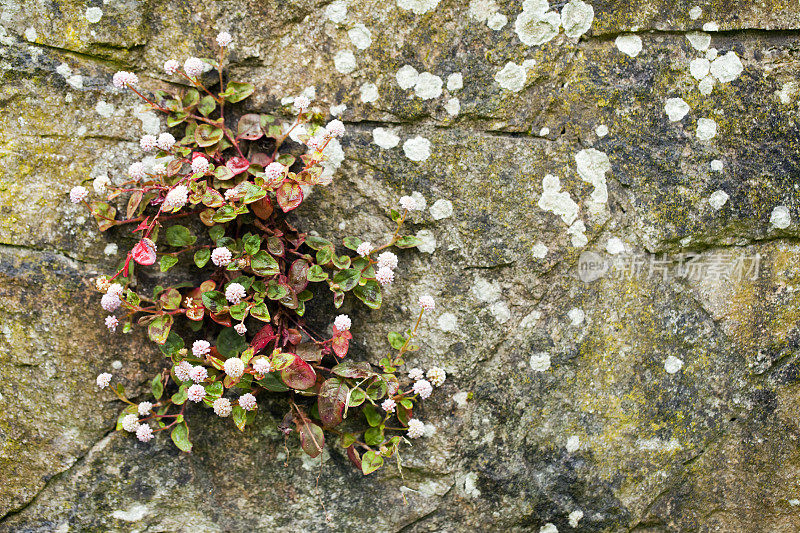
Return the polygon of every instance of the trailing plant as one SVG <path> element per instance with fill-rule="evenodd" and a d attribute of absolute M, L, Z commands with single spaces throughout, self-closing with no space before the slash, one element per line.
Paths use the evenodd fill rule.
<path fill-rule="evenodd" d="M 381 467 L 386 459 L 394 456 L 400 466 L 400 444 L 424 435 L 428 427 L 414 416 L 415 404 L 446 380 L 443 369 L 413 370 L 404 378 L 397 374 L 407 354 L 418 349 L 416 340 L 423 317 L 435 307 L 431 296 L 421 296 L 412 328 L 387 334 L 392 351 L 376 363 L 349 360 L 351 318 L 341 313 L 334 318 L 329 335 L 314 333 L 304 317 L 311 299 L 330 292 L 336 310 L 350 297 L 375 310 L 382 305 L 383 289 L 393 282 L 398 260 L 391 248 L 412 248 L 421 243 L 416 237 L 403 234 L 404 221 L 417 204 L 413 197 L 404 196 L 389 214 L 397 229 L 377 247 L 352 235 L 340 244 L 294 227 L 285 216 L 304 202 L 304 187 L 329 185 L 333 176 L 325 170 L 326 148 L 346 131 L 338 119 L 323 125 L 323 115 L 310 110 L 311 101 L 303 95 L 293 99 L 296 117 L 290 125 L 269 114 L 245 114 L 229 125 L 237 114 L 232 107 L 256 91 L 251 83 L 226 80 L 223 64 L 231 36 L 223 32 L 216 38 L 220 48 L 217 59 L 188 58 L 182 67 L 172 59 L 163 66 L 167 74 L 181 76 L 185 83 L 146 95 L 134 74 L 120 71 L 112 77 L 115 87 L 132 90 L 152 109 L 164 114 L 171 132 L 141 137 L 141 150 L 153 154 L 150 162 L 133 162 L 125 179 L 95 179 L 94 190 L 106 192 L 105 200 L 88 201 L 89 190 L 81 184 L 70 191 L 72 202 L 86 204 L 102 232 L 117 227 L 130 227 L 135 242 L 116 273 L 96 279 L 108 330 L 128 333 L 139 324 L 170 362 L 151 379 L 152 401 L 131 402 L 121 384 L 111 385 L 112 374 L 102 372 L 96 380 L 101 389 L 109 388 L 126 406 L 117 419 L 117 430 L 133 433 L 141 442 L 149 442 L 158 432 L 169 432 L 175 445 L 186 453 L 192 450 L 186 409 L 195 405 L 231 421 L 242 431 L 253 422 L 260 405 L 272 401 L 286 409 L 279 429 L 287 436 L 297 435 L 303 452 L 316 458 L 333 435 L 352 461 L 366 475 Z M 181 264 L 172 274 L 199 269 L 195 277 L 145 290 L 136 273 L 146 268 L 167 272 Z M 202 83 L 203 73 L 216 69 L 213 85 Z"/>

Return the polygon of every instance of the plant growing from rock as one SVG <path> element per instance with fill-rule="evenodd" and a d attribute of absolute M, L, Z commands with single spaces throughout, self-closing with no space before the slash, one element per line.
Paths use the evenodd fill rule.
<path fill-rule="evenodd" d="M 382 288 L 392 283 L 399 258 L 389 249 L 415 247 L 421 242 L 414 236 L 402 235 L 404 221 L 417 202 L 404 196 L 390 215 L 397 229 L 377 247 L 356 237 L 344 238 L 343 246 L 293 227 L 285 216 L 304 201 L 304 186 L 329 185 L 332 176 L 323 167 L 329 143 L 346 132 L 338 119 L 322 125 L 322 114 L 310 111 L 310 100 L 302 95 L 293 100 L 296 119 L 289 125 L 268 114 L 244 114 L 234 128 L 228 125 L 232 105 L 249 97 L 256 88 L 250 83 L 226 81 L 222 66 L 231 35 L 222 32 L 217 38 L 220 49 L 217 60 L 188 58 L 182 67 L 172 59 L 163 66 L 167 74 L 181 76 L 188 85 L 144 95 L 135 74 L 120 71 L 112 77 L 115 86 L 132 90 L 151 108 L 165 114 L 169 132 L 141 137 L 141 149 L 154 154 L 157 163 L 133 162 L 125 179 L 94 185 L 108 193 L 105 201 L 88 201 L 88 190 L 81 185 L 70 190 L 71 201 L 87 205 L 102 231 L 119 226 L 131 227 L 136 242 L 115 274 L 96 279 L 109 331 L 131 332 L 135 324 L 142 326 L 170 363 L 151 380 L 152 401 L 131 402 L 120 384 L 111 386 L 112 375 L 104 373 L 96 378 L 99 388 L 110 388 L 127 406 L 118 417 L 117 429 L 133 433 L 144 443 L 167 430 L 178 449 L 192 451 L 186 407 L 194 404 L 231 421 L 241 430 L 253 422 L 260 404 L 274 399 L 287 407 L 279 429 L 286 435 L 297 433 L 302 450 L 313 458 L 322 453 L 326 438 L 336 436 L 352 462 L 367 475 L 382 466 L 385 458 L 395 457 L 400 466 L 399 447 L 407 439 L 425 435 L 426 425 L 414 417 L 415 402 L 428 397 L 447 377 L 442 369 L 412 370 L 406 379 L 397 375 L 407 353 L 418 349 L 414 342 L 424 315 L 435 307 L 431 296 L 421 296 L 413 327 L 402 333 L 388 333 L 392 351 L 376 364 L 348 360 L 351 320 L 344 313 L 334 317 L 331 336 L 314 333 L 303 318 L 313 296 L 330 292 L 337 310 L 349 296 L 376 310 L 382 303 Z M 180 263 L 199 269 L 199 277 L 144 292 L 134 273 L 144 267 L 167 272 Z M 289 134 L 296 129 L 307 132 L 297 137 L 305 147 L 298 158 L 287 151 Z M 217 69 L 219 90 L 215 92 L 201 81 L 205 71 Z"/>

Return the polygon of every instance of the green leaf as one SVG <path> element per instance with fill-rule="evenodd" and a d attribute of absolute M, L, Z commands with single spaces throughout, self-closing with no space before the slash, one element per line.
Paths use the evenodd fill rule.
<path fill-rule="evenodd" d="M 400 350 L 404 344 L 405 344 L 406 340 L 404 336 L 398 333 L 394 332 L 390 332 L 387 337 L 390 344 L 394 349 Z"/>
<path fill-rule="evenodd" d="M 334 250 L 332 246 L 327 246 L 318 250 L 316 254 L 316 261 L 318 265 L 323 266 L 327 265 L 333 259 L 334 255 Z"/>
<path fill-rule="evenodd" d="M 408 248 L 415 247 L 423 243 L 423 241 L 415 236 L 407 235 L 408 236 L 401 237 L 395 244 L 396 247 L 401 248 Z"/>
<path fill-rule="evenodd" d="M 232 411 L 232 417 L 234 422 L 236 426 L 239 430 L 244 431 L 247 420 L 247 413 L 242 407 L 238 405 L 234 405 Z"/>
<path fill-rule="evenodd" d="M 270 322 L 270 314 L 266 305 L 262 302 L 257 304 L 250 309 L 250 315 L 255 318 L 264 322 Z"/>
<path fill-rule="evenodd" d="M 378 426 L 367 429 L 364 434 L 365 443 L 369 445 L 374 445 L 376 446 L 382 444 L 384 440 L 384 432 L 382 426 Z"/>
<path fill-rule="evenodd" d="M 247 315 L 248 307 L 248 302 L 241 302 L 237 304 L 230 307 L 229 312 L 232 318 L 238 321 L 243 321 Z"/>
<path fill-rule="evenodd" d="M 371 404 L 366 404 L 362 410 L 370 426 L 374 427 L 380 425 L 383 420 L 383 418 L 378 412 L 376 407 Z"/>
<path fill-rule="evenodd" d="M 383 466 L 384 460 L 382 456 L 374 451 L 370 450 L 363 455 L 361 465 L 363 474 L 367 475 L 375 471 Z"/>
<path fill-rule="evenodd" d="M 256 140 L 262 137 L 263 133 L 261 127 L 261 116 L 257 114 L 245 114 L 239 119 L 237 127 L 237 137 L 242 139 L 251 140 Z"/>
<path fill-rule="evenodd" d="M 367 280 L 365 284 L 355 287 L 353 292 L 357 298 L 359 298 L 364 304 L 373 309 L 380 309 L 382 302 L 382 293 L 380 285 L 374 280 Z"/>
<path fill-rule="evenodd" d="M 356 407 L 362 404 L 366 399 L 366 394 L 361 388 L 357 388 L 351 390 L 350 396 L 348 400 L 348 407 Z"/>
<path fill-rule="evenodd" d="M 171 433 L 171 438 L 172 440 L 178 448 L 185 452 L 191 452 L 192 448 L 192 445 L 188 437 L 188 428 L 185 422 L 182 422 L 174 427 Z"/>
<path fill-rule="evenodd" d="M 222 128 L 216 127 L 209 124 L 201 124 L 196 128 L 194 136 L 195 140 L 199 146 L 204 147 L 212 146 L 220 141 L 223 137 L 224 133 Z"/>
<path fill-rule="evenodd" d="M 153 395 L 156 400 L 159 400 L 162 396 L 164 391 L 164 387 L 160 375 L 154 377 L 151 383 L 151 390 Z"/>
<path fill-rule="evenodd" d="M 338 364 L 331 369 L 331 372 L 339 376 L 346 378 L 360 379 L 375 375 L 369 363 L 362 361 L 355 361 L 349 360 Z"/>
<path fill-rule="evenodd" d="M 220 381 L 216 381 L 212 383 L 205 385 L 206 397 L 212 401 L 221 397 L 224 391 L 223 383 Z"/>
<path fill-rule="evenodd" d="M 290 167 L 295 162 L 296 158 L 292 155 L 288 153 L 283 153 L 275 160 L 278 162 L 282 164 L 287 167 Z"/>
<path fill-rule="evenodd" d="M 250 255 L 254 255 L 260 250 L 261 244 L 261 237 L 249 233 L 244 236 L 243 241 L 244 249 L 246 253 Z"/>
<path fill-rule="evenodd" d="M 368 397 L 374 401 L 380 400 L 386 395 L 387 391 L 387 385 L 382 379 L 378 379 L 367 387 L 366 392 Z"/>
<path fill-rule="evenodd" d="M 345 237 L 343 241 L 344 246 L 352 250 L 357 250 L 358 246 L 362 243 L 361 239 L 354 237 Z"/>
<path fill-rule="evenodd" d="M 333 247 L 332 242 L 326 239 L 317 236 L 309 235 L 305 238 L 305 243 L 311 248 L 315 250 L 319 250 L 324 247 L 327 246 Z"/>
<path fill-rule="evenodd" d="M 268 287 L 267 293 L 267 297 L 271 300 L 281 300 L 286 297 L 289 293 L 288 288 L 274 280 L 270 280 Z"/>
<path fill-rule="evenodd" d="M 184 112 L 177 112 L 173 114 L 170 114 L 167 118 L 167 124 L 170 128 L 178 125 L 184 122 L 188 116 L 188 114 Z"/>
<path fill-rule="evenodd" d="M 172 246 L 179 247 L 191 246 L 196 242 L 197 238 L 193 235 L 189 229 L 181 225 L 174 225 L 166 229 L 166 239 L 168 244 Z"/>
<path fill-rule="evenodd" d="M 184 108 L 190 107 L 197 104 L 199 100 L 199 91 L 193 88 L 187 91 L 183 98 L 182 104 Z"/>
<path fill-rule="evenodd" d="M 182 337 L 173 331 L 170 332 L 164 345 L 159 345 L 160 350 L 166 357 L 172 357 L 176 355 L 180 349 L 184 348 L 184 342 Z"/>
<path fill-rule="evenodd" d="M 409 399 L 404 399 L 399 402 L 403 407 L 405 407 L 407 409 L 412 409 L 413 407 L 413 402 Z"/>
<path fill-rule="evenodd" d="M 98 225 L 98 228 L 101 232 L 106 230 L 115 225 L 116 208 L 105 202 L 93 201 L 90 204 L 92 214 L 95 218 Z"/>
<path fill-rule="evenodd" d="M 225 232 L 225 227 L 222 225 L 216 225 L 209 228 L 208 232 L 210 239 L 216 243 L 224 236 Z"/>
<path fill-rule="evenodd" d="M 173 403 L 177 405 L 181 405 L 187 401 L 188 397 L 188 384 L 185 384 L 180 387 L 178 392 L 172 395 L 171 399 Z"/>
<path fill-rule="evenodd" d="M 233 327 L 222 329 L 217 338 L 216 347 L 220 354 L 226 359 L 238 356 L 241 353 L 247 348 L 247 344 L 243 336 L 239 335 Z"/>
<path fill-rule="evenodd" d="M 322 451 L 324 444 L 324 437 L 323 430 L 316 424 L 306 418 L 302 418 L 298 424 L 298 431 L 301 442 L 301 447 L 306 454 L 313 458 L 319 456 Z"/>
<path fill-rule="evenodd" d="M 395 222 L 399 222 L 401 219 L 401 215 L 397 210 L 393 209 L 390 212 L 390 216 L 391 220 Z"/>
<path fill-rule="evenodd" d="M 181 303 L 182 297 L 179 291 L 174 288 L 169 288 L 160 295 L 159 301 L 162 305 L 164 309 L 170 310 L 174 310 L 179 308 Z"/>
<path fill-rule="evenodd" d="M 178 258 L 174 256 L 169 255 L 165 255 L 161 257 L 159 263 L 159 267 L 161 272 L 166 272 L 171 268 L 178 263 Z"/>
<path fill-rule="evenodd" d="M 205 307 L 213 313 L 218 313 L 228 306 L 228 302 L 223 293 L 218 291 L 207 291 L 202 294 L 202 300 Z"/>
<path fill-rule="evenodd" d="M 339 285 L 341 290 L 346 292 L 354 288 L 358 283 L 361 274 L 359 270 L 355 269 L 346 269 L 338 272 L 334 275 L 333 280 L 334 283 Z"/>
<path fill-rule="evenodd" d="M 225 92 L 220 95 L 224 97 L 226 101 L 233 103 L 238 102 L 250 96 L 255 91 L 255 86 L 249 83 L 233 82 L 229 82 Z"/>
<path fill-rule="evenodd" d="M 262 379 L 257 381 L 257 383 L 268 390 L 275 392 L 284 392 L 290 390 L 279 378 L 279 373 L 274 372 L 269 374 L 268 374 Z"/>
<path fill-rule="evenodd" d="M 207 248 L 203 248 L 196 251 L 194 255 L 194 262 L 198 268 L 203 268 L 208 262 L 210 258 L 211 254 L 211 250 Z"/>
<path fill-rule="evenodd" d="M 217 104 L 213 97 L 209 95 L 207 95 L 200 100 L 197 110 L 204 116 L 209 116 L 215 109 Z"/>
<path fill-rule="evenodd" d="M 157 344 L 161 345 L 166 344 L 173 321 L 172 315 L 163 314 L 165 315 L 158 315 L 148 326 L 148 335 L 151 340 Z"/>
<path fill-rule="evenodd" d="M 257 274 L 261 276 L 272 276 L 279 273 L 280 269 L 277 260 L 264 250 L 261 250 L 251 257 L 251 269 Z"/>
<path fill-rule="evenodd" d="M 320 282 L 325 280 L 329 277 L 328 273 L 324 272 L 321 266 L 317 265 L 312 265 L 309 269 L 307 273 L 307 280 L 310 282 Z"/>

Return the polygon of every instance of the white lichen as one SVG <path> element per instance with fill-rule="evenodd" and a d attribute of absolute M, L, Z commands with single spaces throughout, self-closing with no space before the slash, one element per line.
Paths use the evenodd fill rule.
<path fill-rule="evenodd" d="M 403 149 L 406 156 L 411 160 L 417 162 L 421 162 L 427 160 L 431 154 L 431 142 L 425 138 L 420 136 L 416 136 L 405 141 L 403 145 Z"/>
<path fill-rule="evenodd" d="M 337 71 L 343 74 L 348 74 L 354 71 L 356 67 L 356 60 L 352 51 L 348 50 L 343 50 L 334 55 L 334 66 Z"/>
<path fill-rule="evenodd" d="M 361 101 L 365 103 L 371 103 L 377 101 L 379 97 L 378 87 L 374 83 L 368 82 L 363 84 L 360 88 L 360 93 Z"/>
<path fill-rule="evenodd" d="M 412 11 L 414 14 L 419 15 L 424 14 L 435 9 L 439 5 L 439 0 L 397 0 L 397 4 L 400 8 Z"/>
<path fill-rule="evenodd" d="M 454 211 L 452 201 L 445 199 L 438 199 L 433 203 L 429 209 L 430 213 L 434 220 L 439 220 L 451 217 Z"/>
<path fill-rule="evenodd" d="M 791 217 L 787 206 L 779 205 L 774 208 L 771 214 L 770 221 L 772 226 L 778 229 L 784 229 L 788 227 L 791 223 Z"/>
<path fill-rule="evenodd" d="M 446 112 L 451 116 L 456 117 L 460 112 L 460 100 L 457 98 L 451 98 L 445 103 L 444 107 Z"/>
<path fill-rule="evenodd" d="M 501 88 L 514 92 L 519 92 L 524 88 L 527 77 L 527 72 L 525 68 L 512 62 L 508 62 L 494 77 L 495 81 L 499 84 Z"/>
<path fill-rule="evenodd" d="M 693 48 L 698 51 L 703 51 L 707 50 L 711 42 L 711 37 L 708 33 L 700 32 L 690 32 L 685 35 Z"/>
<path fill-rule="evenodd" d="M 569 192 L 565 191 L 561 191 L 560 179 L 556 176 L 547 174 L 542 180 L 543 192 L 538 202 L 538 207 L 546 211 L 550 211 L 560 217 L 565 224 L 572 225 L 578 217 L 578 204 L 571 199 Z"/>
<path fill-rule="evenodd" d="M 670 355 L 666 359 L 664 363 L 664 368 L 667 373 L 672 374 L 676 373 L 681 369 L 683 365 L 683 361 L 678 358 L 674 356 Z"/>
<path fill-rule="evenodd" d="M 543 352 L 532 354 L 529 360 L 529 366 L 535 371 L 539 372 L 543 372 L 551 368 L 551 359 L 549 353 Z"/>
<path fill-rule="evenodd" d="M 462 73 L 451 73 L 447 78 L 447 90 L 452 92 L 459 90 L 463 88 L 463 77 Z"/>
<path fill-rule="evenodd" d="M 690 106 L 681 98 L 669 98 L 665 103 L 665 111 L 670 121 L 674 122 L 682 120 L 687 115 L 690 110 Z"/>
<path fill-rule="evenodd" d="M 395 76 L 399 86 L 404 90 L 408 90 L 416 85 L 419 74 L 417 70 L 412 65 L 405 65 L 398 70 Z"/>
<path fill-rule="evenodd" d="M 366 50 L 372 43 L 372 32 L 363 24 L 359 23 L 348 30 L 348 35 L 353 45 L 360 50 Z"/>
<path fill-rule="evenodd" d="M 589 30 L 594 18 L 594 11 L 592 6 L 580 0 L 570 0 L 563 8 L 561 14 L 561 24 L 564 29 L 566 35 L 571 38 L 578 38 Z"/>
<path fill-rule="evenodd" d="M 704 141 L 710 140 L 716 136 L 717 130 L 717 123 L 712 119 L 704 118 L 700 118 L 697 123 L 696 136 L 699 140 Z"/>
<path fill-rule="evenodd" d="M 635 57 L 642 51 L 642 40 L 638 35 L 630 34 L 624 34 L 618 36 L 615 40 L 615 44 L 619 51 L 631 57 Z"/>
<path fill-rule="evenodd" d="M 721 209 L 729 199 L 729 195 L 725 191 L 721 190 L 717 190 L 710 195 L 708 199 L 708 202 L 714 211 Z"/>
<path fill-rule="evenodd" d="M 384 149 L 391 149 L 399 145 L 400 138 L 393 130 L 385 128 L 380 127 L 373 129 L 373 143 Z"/>
<path fill-rule="evenodd" d="M 416 96 L 424 100 L 432 99 L 441 96 L 443 89 L 443 81 L 440 77 L 427 72 L 418 74 L 414 88 Z"/>

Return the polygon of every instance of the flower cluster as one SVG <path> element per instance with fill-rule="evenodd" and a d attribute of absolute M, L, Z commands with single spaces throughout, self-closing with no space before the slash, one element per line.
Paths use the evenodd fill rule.
<path fill-rule="evenodd" d="M 409 212 L 418 208 L 418 201 L 405 195 L 389 215 L 395 226 L 382 245 L 347 236 L 340 245 L 322 237 L 300 231 L 287 222 L 286 214 L 303 204 L 305 188 L 332 182 L 322 168 L 330 142 L 347 134 L 341 120 L 324 121 L 307 96 L 297 96 L 285 110 L 295 114 L 292 124 L 268 114 L 243 114 L 233 126 L 224 120 L 237 114 L 224 108 L 239 103 L 255 91 L 253 84 L 227 80 L 223 75 L 224 51 L 234 43 L 230 33 L 222 32 L 215 39 L 220 48 L 216 61 L 191 57 L 182 63 L 171 58 L 163 65 L 167 75 L 180 77 L 183 84 L 148 95 L 137 87 L 137 75 L 121 71 L 113 76 L 114 87 L 131 90 L 155 110 L 165 113 L 170 131 L 141 137 L 139 147 L 158 162 L 134 161 L 115 186 L 109 178 L 93 182 L 93 190 L 107 199 L 90 201 L 88 188 L 80 184 L 70 191 L 70 201 L 88 206 L 102 231 L 130 224 L 136 242 L 115 274 L 96 279 L 108 331 L 128 333 L 139 323 L 170 361 L 169 368 L 156 374 L 151 381 L 152 400 L 130 402 L 123 387 L 106 372 L 97 376 L 97 387 L 111 391 L 128 404 L 118 418 L 117 429 L 135 434 L 140 441 L 149 442 L 158 432 L 169 431 L 174 444 L 184 451 L 192 450 L 185 410 L 205 407 L 220 418 L 230 418 L 241 431 L 251 424 L 269 392 L 282 394 L 286 414 L 280 428 L 285 435 L 296 434 L 303 451 L 314 458 L 322 452 L 326 435 L 335 434 L 352 462 L 366 475 L 381 467 L 385 458 L 395 457 L 401 444 L 432 432 L 433 428 L 418 419 L 418 404 L 446 381 L 443 369 L 412 370 L 406 379 L 397 373 L 407 354 L 420 348 L 414 343 L 423 318 L 435 308 L 432 296 L 421 296 L 412 329 L 387 335 L 392 351 L 375 364 L 347 359 L 354 321 L 347 314 L 336 315 L 326 336 L 306 326 L 305 316 L 312 298 L 328 291 L 337 310 L 350 297 L 375 310 L 381 307 L 386 288 L 396 280 L 400 250 L 422 244 L 415 236 L 400 234 Z M 199 269 L 199 282 L 143 288 L 133 272 L 147 266 L 167 272 L 180 262 Z M 207 87 L 205 74 L 217 68 L 219 82 Z"/>

